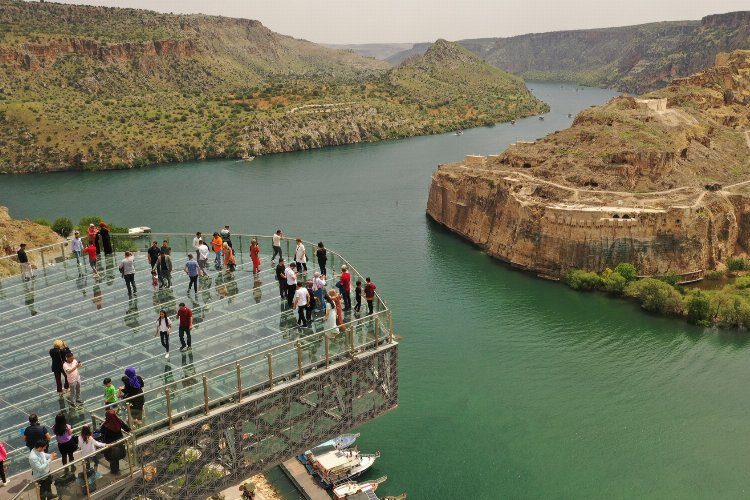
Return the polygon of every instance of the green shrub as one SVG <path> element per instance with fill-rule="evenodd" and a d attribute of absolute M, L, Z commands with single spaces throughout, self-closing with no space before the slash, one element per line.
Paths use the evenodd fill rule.
<path fill-rule="evenodd" d="M 729 271 L 739 271 L 748 269 L 748 264 L 747 260 L 743 257 L 737 258 L 729 258 L 726 263 Z"/>
<path fill-rule="evenodd" d="M 602 284 L 602 280 L 600 276 L 594 272 L 590 272 L 576 269 L 569 272 L 567 279 L 567 283 L 572 289 L 576 290 L 587 291 L 599 288 Z"/>
<path fill-rule="evenodd" d="M 731 327 L 750 326 L 750 303 L 742 297 L 726 290 L 722 290 L 711 297 L 711 308 L 713 313 L 716 317 L 717 325 L 724 327 Z"/>
<path fill-rule="evenodd" d="M 34 223 L 48 227 L 51 227 L 52 225 L 50 221 L 46 219 L 42 218 L 37 218 L 32 220 Z"/>
<path fill-rule="evenodd" d="M 625 289 L 625 294 L 630 297 L 637 298 L 643 308 L 649 311 L 654 312 L 671 315 L 680 315 L 683 311 L 683 303 L 682 298 L 678 291 L 671 285 L 661 280 L 652 278 L 646 278 L 630 283 Z"/>
<path fill-rule="evenodd" d="M 695 290 L 686 297 L 685 303 L 685 307 L 687 311 L 687 317 L 689 322 L 701 326 L 709 326 L 711 323 L 711 305 L 710 300 L 707 294 L 700 290 Z"/>
<path fill-rule="evenodd" d="M 715 270 L 713 271 L 709 271 L 705 273 L 704 277 L 706 280 L 713 281 L 717 281 L 723 279 L 726 275 L 725 271 Z"/>
<path fill-rule="evenodd" d="M 53 223 L 51 227 L 58 234 L 63 237 L 67 237 L 71 233 L 73 229 L 73 225 L 72 221 L 68 218 L 64 217 L 58 217 Z"/>
<path fill-rule="evenodd" d="M 601 274 L 602 287 L 605 291 L 619 295 L 621 295 L 628 283 L 628 280 L 622 275 L 619 273 L 608 268 Z"/>
<path fill-rule="evenodd" d="M 622 276 L 628 283 L 635 280 L 637 276 L 637 272 L 636 267 L 629 263 L 620 263 L 615 267 L 614 271 Z"/>
<path fill-rule="evenodd" d="M 93 224 L 98 227 L 99 223 L 103 220 L 101 217 L 95 216 L 87 216 L 81 218 L 79 222 L 78 227 L 82 233 L 88 230 L 89 224 Z"/>
<path fill-rule="evenodd" d="M 682 281 L 682 277 L 678 274 L 673 271 L 671 271 L 666 274 L 658 277 L 659 280 L 664 282 L 674 287 L 677 286 L 680 281 Z"/>
<path fill-rule="evenodd" d="M 742 276 L 737 278 L 734 283 L 735 287 L 739 289 L 745 289 L 750 288 L 750 275 L 745 275 L 747 276 Z"/>

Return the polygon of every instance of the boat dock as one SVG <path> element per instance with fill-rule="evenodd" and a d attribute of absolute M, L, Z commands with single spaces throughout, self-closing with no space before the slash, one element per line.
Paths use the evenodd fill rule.
<path fill-rule="evenodd" d="M 280 466 L 282 470 L 289 478 L 302 495 L 308 500 L 330 500 L 331 498 L 327 491 L 318 484 L 308 472 L 304 465 L 295 457 L 283 462 Z"/>

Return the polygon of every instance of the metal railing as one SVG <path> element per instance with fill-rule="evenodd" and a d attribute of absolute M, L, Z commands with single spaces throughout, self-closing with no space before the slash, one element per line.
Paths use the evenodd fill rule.
<path fill-rule="evenodd" d="M 97 449 L 96 453 L 80 457 L 39 478 L 31 478 L 20 491 L 13 496 L 11 500 L 43 500 L 40 482 L 48 480 L 52 489 L 56 491 L 58 498 L 89 498 L 100 487 L 116 483 L 120 478 L 106 477 L 99 473 L 99 466 L 109 463 L 109 459 L 103 458 L 111 451 L 122 446 L 125 447 L 125 455 L 119 462 L 127 461 L 127 477 L 131 479 L 141 470 L 135 452 L 135 443 L 133 435 L 123 431 L 124 438 L 108 444 L 101 448 Z M 103 459 L 98 466 L 94 464 L 91 469 L 89 464 L 93 464 L 94 456 L 99 460 Z"/>
<path fill-rule="evenodd" d="M 333 363 L 353 357 L 362 352 L 376 349 L 383 344 L 394 342 L 392 314 L 378 292 L 374 300 L 376 312 L 332 328 L 278 344 L 266 349 L 180 379 L 168 382 L 118 403 L 127 408 L 128 422 L 133 430 L 133 438 L 158 429 L 171 428 L 177 421 L 208 413 L 212 409 L 273 388 L 277 383 L 303 377 L 308 373 L 320 369 L 326 369 Z M 111 234 L 121 247 L 128 243 L 135 249 L 145 250 L 153 240 L 160 242 L 166 239 L 174 251 L 192 251 L 192 235 L 181 233 L 150 233 L 142 235 Z M 270 241 L 272 237 L 259 235 L 231 235 L 238 264 L 243 263 L 251 240 Z M 353 277 L 365 278 L 349 262 L 336 252 L 326 249 L 328 257 L 327 269 L 335 269 L 336 264 L 347 266 Z M 143 424 L 137 428 L 132 413 L 132 401 L 142 397 L 146 399 Z M 24 459 L 24 448 L 8 452 L 8 459 L 17 464 Z M 102 418 L 108 404 L 89 411 L 93 423 Z M 268 343 L 282 339 L 289 331 L 283 331 L 262 340 Z M 286 255 L 290 255 L 290 240 L 286 239 Z M 314 255 L 308 259 L 311 268 L 316 261 Z M 48 249 L 56 245 L 49 245 L 28 251 Z M 302 242 L 307 247 L 317 247 L 309 242 Z M 62 253 L 63 260 L 72 256 Z"/>

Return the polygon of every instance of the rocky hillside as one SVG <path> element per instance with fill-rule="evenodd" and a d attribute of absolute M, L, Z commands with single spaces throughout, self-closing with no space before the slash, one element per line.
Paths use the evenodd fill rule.
<path fill-rule="evenodd" d="M 529 80 L 566 81 L 592 86 L 609 87 L 636 94 L 662 87 L 674 78 L 688 75 L 709 67 L 718 53 L 750 48 L 750 10 L 708 16 L 699 21 L 677 21 L 611 28 L 537 33 L 505 38 L 461 39 L 460 44 L 491 64 Z M 388 62 L 397 64 L 409 57 L 424 53 L 431 44 L 419 43 L 406 50 L 387 57 Z"/>
<path fill-rule="evenodd" d="M 433 177 L 427 212 L 433 219 L 486 248 L 492 255 L 520 266 L 557 277 L 573 267 L 601 271 L 622 262 L 634 263 L 642 274 L 684 273 L 711 269 L 735 254 L 750 251 L 750 86 L 750 50 L 718 55 L 715 67 L 688 77 L 676 79 L 666 88 L 636 98 L 623 96 L 578 114 L 571 128 L 552 134 L 534 143 L 518 143 L 497 156 L 468 158 L 461 164 L 442 166 Z"/>
<path fill-rule="evenodd" d="M 27 250 L 38 247 L 64 240 L 48 227 L 26 220 L 14 220 L 10 216 L 6 207 L 0 207 L 0 257 L 11 255 L 15 255 L 20 243 L 27 243 Z M 20 268 L 15 259 L 0 259 L 0 277 L 12 275 L 20 273 Z M 33 266 L 41 265 L 41 262 L 36 262 L 34 255 L 30 252 Z"/>
<path fill-rule="evenodd" d="M 543 109 L 543 104 L 529 96 L 524 86 L 502 95 L 512 104 L 497 107 L 492 99 L 466 99 L 461 84 L 443 85 L 440 103 L 415 93 L 435 82 L 435 76 L 411 71 L 407 86 L 387 63 L 274 33 L 256 21 L 197 15 L 171 15 L 139 10 L 0 0 L 0 173 L 78 169 L 130 168 L 157 163 L 271 153 L 445 131 L 505 120 Z M 495 72 L 498 83 L 487 92 L 495 97 L 497 88 L 507 88 L 508 74 Z M 471 63 L 486 74 L 486 65 L 477 58 L 462 69 L 472 74 Z"/>

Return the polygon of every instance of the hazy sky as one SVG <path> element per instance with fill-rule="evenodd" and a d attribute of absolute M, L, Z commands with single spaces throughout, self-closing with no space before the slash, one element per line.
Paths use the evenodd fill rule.
<path fill-rule="evenodd" d="M 274 31 L 311 41 L 333 43 L 412 42 L 433 41 L 438 38 L 453 40 L 468 38 L 508 36 L 533 32 L 628 25 L 656 21 L 698 19 L 708 14 L 750 9 L 749 0 L 630 0 L 626 1 L 602 0 L 387 0 L 112 0 L 55 0 L 68 3 L 144 8 L 166 12 L 183 13 L 204 13 L 256 19 Z"/>

